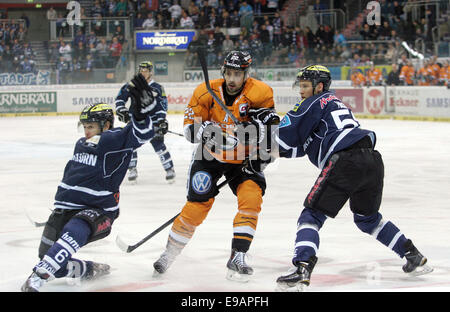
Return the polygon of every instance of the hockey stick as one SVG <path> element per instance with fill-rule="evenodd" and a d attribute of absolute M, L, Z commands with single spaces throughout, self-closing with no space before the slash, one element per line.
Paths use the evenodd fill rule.
<path fill-rule="evenodd" d="M 175 132 L 168 130 L 167 132 L 169 133 L 183 137 L 184 137 L 184 135 L 180 133 Z"/>
<path fill-rule="evenodd" d="M 119 248 L 123 251 L 127 253 L 131 252 L 146 242 L 161 231 L 174 222 L 174 220 L 178 217 L 180 213 L 178 213 L 173 217 L 166 222 L 151 233 L 145 237 L 137 243 L 133 245 L 127 245 L 118 235 L 116 238 L 116 243 Z M 234 176 L 230 178 L 229 178 L 222 182 L 218 185 L 218 189 L 222 188 L 224 186 L 234 179 L 237 175 Z"/>
<path fill-rule="evenodd" d="M 201 50 L 198 52 L 200 64 L 203 72 L 206 85 L 208 91 L 211 95 L 216 101 L 219 105 L 232 120 L 237 126 L 240 122 L 229 110 L 226 106 L 222 101 L 212 89 L 209 82 L 209 78 L 205 55 L 203 51 Z"/>
<path fill-rule="evenodd" d="M 24 209 L 24 212 L 26 216 L 33 226 L 37 227 L 41 227 L 46 225 L 46 222 L 37 222 L 32 219 L 29 215 L 26 209 Z"/>

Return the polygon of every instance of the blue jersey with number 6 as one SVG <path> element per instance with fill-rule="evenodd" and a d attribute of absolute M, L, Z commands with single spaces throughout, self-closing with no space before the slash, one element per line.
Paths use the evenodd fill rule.
<path fill-rule="evenodd" d="M 307 155 L 312 163 L 319 168 L 323 168 L 328 158 L 334 153 L 349 147 L 366 136 L 371 137 L 374 147 L 375 145 L 376 137 L 374 132 L 360 128 L 360 125 L 349 108 L 348 108 L 331 92 L 325 92 L 312 96 L 297 103 L 292 110 L 287 113 L 280 123 L 278 130 L 274 137 L 279 145 L 280 157 L 292 158 Z"/>

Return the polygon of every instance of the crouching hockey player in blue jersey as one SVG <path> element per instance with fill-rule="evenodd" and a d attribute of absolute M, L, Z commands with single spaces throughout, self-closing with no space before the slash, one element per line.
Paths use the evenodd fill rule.
<path fill-rule="evenodd" d="M 134 77 L 129 87 L 129 91 L 132 95 L 131 114 L 131 121 L 123 128 L 113 128 L 114 120 L 114 113 L 112 107 L 106 104 L 96 104 L 85 107 L 80 116 L 80 124 L 84 129 L 85 136 L 77 141 L 75 147 L 72 159 L 67 163 L 62 180 L 58 187 L 55 197 L 54 209 L 47 222 L 43 232 L 39 249 L 39 262 L 33 269 L 32 273 L 20 289 L 25 292 L 37 292 L 44 283 L 53 279 L 62 277 L 77 278 L 81 280 L 92 280 L 109 273 L 110 265 L 75 259 L 73 256 L 80 248 L 91 242 L 104 238 L 110 234 L 112 224 L 119 214 L 119 188 L 125 176 L 134 150 L 151 139 L 154 134 L 153 124 L 148 112 L 152 110 L 154 104 L 153 95 L 144 78 L 140 75 Z"/>
<path fill-rule="evenodd" d="M 312 163 L 320 169 L 321 173 L 304 202 L 304 208 L 298 220 L 293 261 L 294 268 L 277 279 L 278 290 L 287 291 L 300 291 L 310 284 L 310 277 L 317 260 L 316 254 L 319 247 L 319 231 L 327 218 L 334 218 L 349 199 L 355 225 L 363 232 L 371 235 L 402 258 L 406 258 L 406 263 L 403 267 L 404 273 L 421 274 L 432 272 L 431 268 L 424 264 L 428 261 L 393 223 L 383 218 L 379 211 L 382 198 L 384 167 L 380 153 L 374 150 L 376 139 L 374 131 L 361 129 L 360 125 L 351 112 L 329 89 L 331 82 L 330 72 L 326 67 L 319 65 L 312 65 L 299 70 L 296 82 L 299 86 L 302 99 L 282 120 L 274 137 L 278 145 L 278 152 L 280 157 L 292 158 L 307 155 Z"/>
<path fill-rule="evenodd" d="M 175 174 L 173 162 L 170 154 L 164 142 L 164 136 L 168 131 L 168 124 L 166 117 L 168 106 L 167 100 L 164 88 L 159 84 L 153 80 L 153 64 L 149 61 L 139 63 L 139 71 L 144 77 L 149 85 L 152 89 L 155 95 L 155 105 L 153 109 L 150 113 L 155 129 L 155 135 L 150 142 L 159 158 L 166 173 L 166 181 L 172 184 L 175 180 Z M 116 114 L 119 120 L 126 123 L 130 121 L 129 112 L 128 108 L 126 106 L 130 94 L 127 90 L 128 86 L 126 83 L 120 90 L 115 100 L 116 110 Z M 137 153 L 135 150 L 129 166 L 129 170 L 128 181 L 135 181 L 138 175 L 137 170 Z"/>

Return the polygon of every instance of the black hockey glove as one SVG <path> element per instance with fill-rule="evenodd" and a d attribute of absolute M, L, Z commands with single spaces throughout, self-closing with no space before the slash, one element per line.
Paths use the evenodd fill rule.
<path fill-rule="evenodd" d="M 168 131 L 168 122 L 165 118 L 164 120 L 162 120 L 157 123 L 155 131 L 156 133 L 157 134 L 161 136 L 165 135 Z"/>
<path fill-rule="evenodd" d="M 119 121 L 126 123 L 128 123 L 130 120 L 129 111 L 127 107 L 123 106 L 119 106 L 116 110 L 116 114 L 118 117 Z"/>
<path fill-rule="evenodd" d="M 258 174 L 264 171 L 267 166 L 272 162 L 274 161 L 274 159 L 270 154 L 263 152 L 259 151 L 258 155 L 256 159 L 251 159 L 247 158 L 244 162 L 244 165 L 242 169 L 243 172 L 249 174 Z"/>
<path fill-rule="evenodd" d="M 129 83 L 128 90 L 131 96 L 131 103 L 130 110 L 135 118 L 135 119 L 139 121 L 144 120 L 150 111 L 156 106 L 156 102 L 151 88 L 145 79 L 141 74 L 137 74 Z"/>
<path fill-rule="evenodd" d="M 254 120 L 258 120 L 262 122 L 265 125 L 278 125 L 280 122 L 280 117 L 276 114 L 274 110 L 269 108 L 250 108 L 248 112 L 249 117 Z"/>

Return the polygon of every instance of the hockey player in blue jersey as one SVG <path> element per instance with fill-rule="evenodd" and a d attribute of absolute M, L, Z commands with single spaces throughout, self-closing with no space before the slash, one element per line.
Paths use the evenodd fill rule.
<path fill-rule="evenodd" d="M 44 283 L 55 278 L 70 277 L 86 280 L 94 279 L 109 273 L 110 265 L 76 259 L 72 256 L 86 244 L 103 238 L 110 234 L 112 225 L 119 214 L 119 188 L 125 176 L 134 150 L 150 140 L 154 134 L 153 124 L 149 114 L 155 107 L 152 91 L 141 74 L 134 77 L 128 88 L 132 99 L 130 121 L 124 128 L 114 128 L 114 113 L 112 107 L 106 104 L 94 104 L 86 107 L 80 114 L 80 124 L 84 129 L 85 136 L 76 142 L 72 158 L 68 162 L 65 168 L 63 178 L 59 185 L 55 196 L 54 209 L 47 222 L 42 235 L 39 250 L 40 260 L 29 277 L 20 289 L 25 292 L 37 292 Z"/>
<path fill-rule="evenodd" d="M 168 124 L 166 117 L 168 105 L 164 87 L 153 80 L 153 65 L 151 61 L 146 61 L 139 64 L 139 71 L 145 78 L 148 84 L 154 90 L 156 104 L 151 114 L 153 123 L 155 128 L 155 136 L 150 142 L 159 157 L 163 167 L 166 172 L 166 181 L 172 184 L 175 180 L 175 172 L 173 162 L 170 154 L 164 142 L 164 136 L 168 130 Z M 116 110 L 116 114 L 119 120 L 126 123 L 130 121 L 129 112 L 126 104 L 130 95 L 127 89 L 127 83 L 120 90 L 115 100 Z M 128 179 L 134 182 L 137 178 L 137 152 L 135 151 L 130 163 Z"/>
<path fill-rule="evenodd" d="M 317 260 L 316 254 L 319 247 L 319 231 L 327 218 L 334 218 L 349 199 L 355 225 L 363 232 L 371 235 L 402 258 L 406 257 L 406 263 L 403 267 L 404 273 L 423 274 L 433 270 L 426 265 L 427 258 L 422 255 L 413 244 L 392 222 L 385 220 L 379 212 L 382 196 L 384 173 L 384 166 L 380 153 L 375 150 L 376 136 L 373 131 L 362 129 L 350 110 L 329 89 L 331 82 L 330 72 L 326 67 L 319 65 L 312 65 L 301 69 L 298 73 L 296 83 L 300 88 L 301 101 L 285 115 L 274 135 L 274 139 L 278 144 L 278 153 L 280 157 L 293 158 L 307 155 L 312 163 L 320 169 L 321 173 L 303 203 L 304 208 L 298 220 L 293 261 L 294 268 L 277 279 L 278 289 L 284 291 L 300 291 L 310 284 L 310 277 Z"/>

